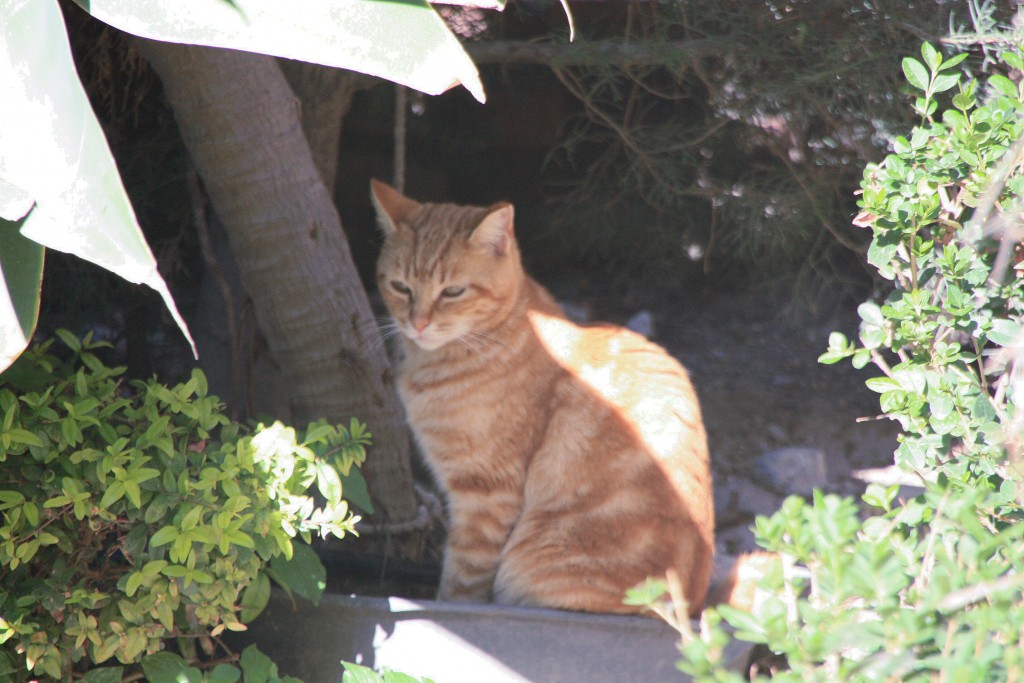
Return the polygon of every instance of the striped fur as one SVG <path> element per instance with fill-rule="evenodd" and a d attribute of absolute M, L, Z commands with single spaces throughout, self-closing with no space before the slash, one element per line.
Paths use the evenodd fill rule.
<path fill-rule="evenodd" d="M 523 272 L 513 232 L 513 207 L 503 203 L 485 209 L 443 204 L 419 204 L 374 180 L 372 193 L 385 241 L 378 265 L 378 284 L 405 347 L 399 387 L 414 434 L 448 499 L 450 524 L 439 598 L 549 607 L 595 612 L 632 612 L 623 602 L 625 591 L 648 577 L 676 570 L 694 613 L 702 606 L 711 571 L 714 519 L 706 439 L 697 399 L 684 369 L 659 347 L 630 331 L 610 326 L 580 327 L 566 320 L 549 294 Z"/>

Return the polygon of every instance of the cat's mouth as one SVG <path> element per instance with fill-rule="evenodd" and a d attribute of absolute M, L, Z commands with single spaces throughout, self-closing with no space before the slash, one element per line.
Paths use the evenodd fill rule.
<path fill-rule="evenodd" d="M 418 331 L 414 329 L 404 328 L 403 333 L 413 342 L 422 349 L 430 351 L 435 350 L 443 346 L 452 341 L 452 337 L 442 334 L 435 330 L 431 330 L 429 327 L 421 331 Z"/>

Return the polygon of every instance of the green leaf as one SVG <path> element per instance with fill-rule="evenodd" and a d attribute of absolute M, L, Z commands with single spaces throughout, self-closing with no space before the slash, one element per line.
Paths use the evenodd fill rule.
<path fill-rule="evenodd" d="M 863 321 L 873 325 L 882 326 L 886 323 L 880 307 L 876 304 L 871 302 L 865 302 L 858 306 L 857 310 L 858 314 Z"/>
<path fill-rule="evenodd" d="M 22 505 L 26 501 L 24 494 L 17 491 L 5 490 L 0 490 L 0 509 L 5 509 L 10 507 Z"/>
<path fill-rule="evenodd" d="M 55 334 L 74 354 L 80 354 L 82 349 L 80 340 L 73 334 L 69 331 L 63 328 L 60 328 L 55 331 Z"/>
<path fill-rule="evenodd" d="M 6 105 L 0 108 L 0 158 L 4 159 L 1 181 L 22 189 L 36 204 L 20 226 L 21 236 L 44 246 L 71 253 L 106 268 L 132 282 L 146 284 L 159 292 L 185 336 L 192 342 L 140 230 L 104 136 L 75 71 L 60 9 L 54 0 L 43 0 L 9 5 L 0 24 L 0 88 Z M 0 309 L 0 330 L 12 329 L 10 305 Z M 38 287 L 37 267 L 26 265 L 31 281 L 22 282 L 21 289 Z M 5 354 L 0 359 L 0 370 L 10 363 Z M 41 258 L 40 250 L 31 253 L 34 259 Z M 9 298 L 0 291 L 0 301 Z M 22 318 L 29 312 L 27 308 L 19 314 Z"/>
<path fill-rule="evenodd" d="M 241 674 L 238 668 L 225 664 L 219 664 L 206 675 L 205 683 L 234 683 L 240 680 Z"/>
<path fill-rule="evenodd" d="M 264 610 L 269 601 L 271 594 L 270 579 L 261 571 L 242 593 L 240 604 L 241 608 L 240 619 L 243 623 L 250 623 Z"/>
<path fill-rule="evenodd" d="M 1014 321 L 1007 319 L 997 319 L 992 321 L 992 326 L 988 333 L 988 338 L 1001 346 L 1008 347 L 1020 345 L 1024 340 L 1021 339 L 1022 328 L 1020 324 Z"/>
<path fill-rule="evenodd" d="M 125 594 L 129 597 L 133 597 L 144 581 L 145 577 L 141 572 L 134 572 L 129 577 L 125 585 Z"/>
<path fill-rule="evenodd" d="M 952 397 L 945 395 L 929 394 L 928 401 L 930 412 L 933 418 L 937 420 L 944 420 L 952 414 L 954 410 L 954 402 Z"/>
<path fill-rule="evenodd" d="M 342 683 L 384 683 L 383 676 L 370 668 L 352 663 L 343 661 L 344 671 L 342 679 Z"/>
<path fill-rule="evenodd" d="M 862 349 L 858 349 L 853 355 L 851 362 L 852 366 L 857 369 L 863 369 L 871 360 L 871 350 L 864 348 Z"/>
<path fill-rule="evenodd" d="M 1010 51 L 1009 50 L 1000 53 L 999 57 L 1007 64 L 1013 68 L 1024 72 L 1024 59 L 1020 52 Z M 962 56 L 966 57 L 966 53 Z"/>
<path fill-rule="evenodd" d="M 161 573 L 166 576 L 173 578 L 181 578 L 187 575 L 189 570 L 184 566 L 176 564 L 171 564 L 161 569 Z"/>
<path fill-rule="evenodd" d="M 869 263 L 878 267 L 887 266 L 896 254 L 899 245 L 898 241 L 883 240 L 882 238 L 877 238 L 870 244 L 867 258 Z"/>
<path fill-rule="evenodd" d="M 352 468 L 347 475 L 342 475 L 341 478 L 343 490 L 343 497 L 351 504 L 356 506 L 363 512 L 367 514 L 373 514 L 374 508 L 365 479 L 359 469 Z"/>
<path fill-rule="evenodd" d="M 958 65 L 968 57 L 968 53 L 964 52 L 944 60 L 939 68 L 940 71 L 948 70 Z"/>
<path fill-rule="evenodd" d="M 177 527 L 168 525 L 157 531 L 150 540 L 150 547 L 158 547 L 172 542 L 177 539 L 179 535 L 179 531 Z"/>
<path fill-rule="evenodd" d="M 727 605 L 719 605 L 717 609 L 721 615 L 733 628 L 737 629 L 736 637 L 741 640 L 758 643 L 765 641 L 765 633 L 763 624 L 754 615 Z"/>
<path fill-rule="evenodd" d="M 850 356 L 849 352 L 835 350 L 833 351 L 828 351 L 820 355 L 817 360 L 819 363 L 831 365 L 836 363 Z"/>
<path fill-rule="evenodd" d="M 39 521 L 39 513 L 38 506 L 31 502 L 26 502 L 21 508 L 27 522 L 34 527 L 38 525 Z"/>
<path fill-rule="evenodd" d="M 201 683 L 203 679 L 202 673 L 193 667 L 189 667 L 183 658 L 176 654 L 165 652 L 161 652 L 144 657 L 141 661 L 141 665 L 149 683 Z"/>
<path fill-rule="evenodd" d="M 942 61 L 942 56 L 930 43 L 924 42 L 921 47 L 921 53 L 925 63 L 930 71 L 934 73 L 939 70 L 939 67 Z"/>
<path fill-rule="evenodd" d="M 45 446 L 45 442 L 35 434 L 27 430 L 19 428 L 14 428 L 5 432 L 10 438 L 12 442 L 27 445 L 41 447 Z"/>
<path fill-rule="evenodd" d="M 241 666 L 245 683 L 267 683 L 278 676 L 277 668 L 273 661 L 263 653 L 254 645 L 250 645 L 243 651 L 239 662 Z"/>
<path fill-rule="evenodd" d="M 125 495 L 125 486 L 122 482 L 116 481 L 112 481 L 109 485 L 102 498 L 99 505 L 103 509 L 108 509 Z"/>
<path fill-rule="evenodd" d="M 952 104 L 958 109 L 965 111 L 969 110 L 974 106 L 975 102 L 974 98 L 970 94 L 961 92 L 953 96 L 952 100 Z"/>
<path fill-rule="evenodd" d="M 932 87 L 932 92 L 937 93 L 944 92 L 956 86 L 959 82 L 960 78 L 960 74 L 939 74 L 934 79 Z"/>
<path fill-rule="evenodd" d="M 142 507 L 141 496 L 141 491 L 137 483 L 131 480 L 127 480 L 123 482 L 124 491 L 129 500 L 135 507 L 137 509 Z"/>
<path fill-rule="evenodd" d="M 341 500 L 342 492 L 342 483 L 338 471 L 329 463 L 324 460 L 318 459 L 315 463 L 315 468 L 317 475 L 317 487 L 321 494 L 331 503 L 336 503 Z"/>
<path fill-rule="evenodd" d="M 867 387 L 873 391 L 880 393 L 903 390 L 903 386 L 896 380 L 886 376 L 867 379 L 865 383 Z"/>
<path fill-rule="evenodd" d="M 653 578 L 649 578 L 635 587 L 627 590 L 623 603 L 627 605 L 636 606 L 648 606 L 654 604 L 664 596 L 668 589 L 665 580 Z"/>
<path fill-rule="evenodd" d="M 93 669 L 87 673 L 81 680 L 85 683 L 121 683 L 123 674 L 123 667 L 104 667 Z"/>
<path fill-rule="evenodd" d="M 929 84 L 929 73 L 925 66 L 915 59 L 910 57 L 905 57 L 902 61 L 903 70 L 908 82 L 916 88 L 923 91 L 927 91 Z"/>
<path fill-rule="evenodd" d="M 161 572 L 169 563 L 164 560 L 154 560 L 146 563 L 140 571 L 145 576 L 153 576 Z"/>
<path fill-rule="evenodd" d="M 1018 90 L 1016 85 L 1008 78 L 1000 74 L 996 74 L 989 77 L 988 84 L 999 93 L 1015 99 L 1018 97 Z"/>
<path fill-rule="evenodd" d="M 342 661 L 345 670 L 342 679 L 342 683 L 434 683 L 430 678 L 419 678 L 403 673 L 385 669 L 379 673 L 369 668 L 348 662 Z"/>
<path fill-rule="evenodd" d="M 318 556 L 309 546 L 302 543 L 294 543 L 292 559 L 286 559 L 281 556 L 276 556 L 271 562 L 274 578 L 286 588 L 309 600 L 315 604 L 318 604 L 326 584 L 326 571 Z"/>

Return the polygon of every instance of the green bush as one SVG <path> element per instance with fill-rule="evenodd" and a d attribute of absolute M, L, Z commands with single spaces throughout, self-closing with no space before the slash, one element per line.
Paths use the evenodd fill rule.
<path fill-rule="evenodd" d="M 741 640 L 762 644 L 787 661 L 777 680 L 906 680 L 1009 681 L 1024 678 L 1024 492 L 1021 487 L 1022 320 L 1024 316 L 1024 275 L 1020 248 L 1024 186 L 1024 60 L 1018 43 L 992 59 L 987 79 L 962 82 L 962 54 L 948 59 L 926 43 L 919 59 L 905 58 L 902 68 L 914 93 L 913 108 L 922 121 L 909 137 L 896 137 L 890 156 L 865 170 L 857 224 L 873 230 L 868 260 L 893 287 L 883 303 L 863 303 L 858 344 L 835 332 L 821 361 L 830 364 L 849 357 L 858 369 L 873 363 L 883 374 L 866 382 L 880 394 L 881 410 L 902 427 L 895 463 L 918 477 L 925 493 L 902 502 L 897 487 L 869 486 L 862 500 L 873 512 L 866 519 L 855 500 L 817 494 L 811 502 L 790 497 L 776 515 L 755 522 L 759 545 L 780 555 L 781 570 L 763 579 L 764 599 L 752 615 L 725 606 L 709 611 L 701 633 L 684 632 L 682 669 L 702 680 L 737 681 L 747 678 L 722 668 L 723 616 Z M 660 587 L 632 596 L 656 605 Z"/>
<path fill-rule="evenodd" d="M 302 437 L 279 423 L 249 431 L 226 419 L 217 398 L 208 395 L 204 375 L 196 369 L 188 382 L 169 389 L 155 381 L 122 381 L 123 368 L 107 368 L 95 355 L 100 344 L 59 333 L 72 354 L 65 362 L 50 353 L 52 341 L 31 349 L 0 380 L 0 631 L 0 679 L 19 681 L 39 679 L 117 681 L 139 669 L 152 683 L 198 681 L 275 680 L 277 667 L 252 646 L 238 657 L 219 638 L 224 631 L 241 631 L 268 603 L 271 578 L 287 589 L 317 602 L 324 586 L 325 570 L 310 547 L 294 539 L 351 533 L 357 520 L 342 497 L 342 476 L 356 477 L 370 436 L 355 419 L 348 429 L 313 423 Z"/>

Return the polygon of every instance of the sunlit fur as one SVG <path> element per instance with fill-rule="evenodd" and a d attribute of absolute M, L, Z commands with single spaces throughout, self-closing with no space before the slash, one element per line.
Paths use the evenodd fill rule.
<path fill-rule="evenodd" d="M 513 208 L 505 203 L 486 208 L 417 203 L 374 180 L 372 195 L 386 239 L 378 265 L 378 285 L 404 341 L 400 389 L 413 432 L 448 499 L 449 533 L 438 597 L 445 599 L 551 607 L 594 612 L 633 612 L 622 600 L 627 590 L 649 576 L 662 577 L 672 568 L 679 574 L 693 613 L 702 606 L 711 572 L 714 519 L 706 437 L 696 396 L 684 369 L 660 347 L 625 329 L 609 326 L 580 327 L 566 320 L 548 292 L 524 273 L 513 232 Z"/>

